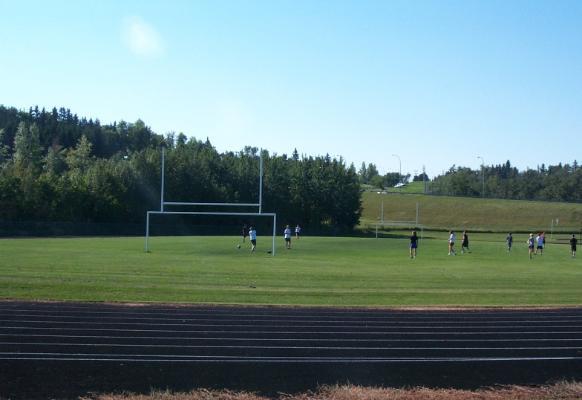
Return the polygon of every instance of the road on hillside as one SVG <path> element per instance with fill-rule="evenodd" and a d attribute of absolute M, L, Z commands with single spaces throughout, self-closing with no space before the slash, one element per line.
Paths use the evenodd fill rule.
<path fill-rule="evenodd" d="M 496 384 L 539 384 L 561 379 L 582 379 L 582 308 L 539 310 L 417 311 L 310 308 L 176 306 L 13 302 L 0 302 L 0 397 L 15 398 L 75 397 L 91 392 L 149 392 L 152 388 L 185 391 L 198 387 L 256 391 L 266 394 L 289 393 L 313 389 L 322 384 L 347 383 L 378 386 L 425 386 L 471 388 Z"/>

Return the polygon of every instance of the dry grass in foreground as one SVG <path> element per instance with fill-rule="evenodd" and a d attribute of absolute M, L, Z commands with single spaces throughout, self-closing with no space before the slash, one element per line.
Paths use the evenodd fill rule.
<path fill-rule="evenodd" d="M 282 400 L 386 400 L 497 400 L 505 399 L 518 400 L 567 400 L 582 399 L 582 383 L 574 383 L 562 382 L 554 385 L 537 387 L 508 386 L 470 391 L 466 390 L 417 388 L 407 389 L 375 388 L 352 386 L 333 386 L 323 387 L 316 392 L 293 395 L 281 395 L 274 398 Z M 188 393 L 154 392 L 148 395 L 123 394 L 119 395 L 100 395 L 83 399 L 85 400 L 265 400 L 271 398 L 245 392 L 197 390 Z"/>

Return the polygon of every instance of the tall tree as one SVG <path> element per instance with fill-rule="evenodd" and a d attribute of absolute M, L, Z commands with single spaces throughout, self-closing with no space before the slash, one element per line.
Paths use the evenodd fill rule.
<path fill-rule="evenodd" d="M 15 164 L 18 169 L 24 169 L 29 168 L 36 169 L 40 167 L 42 151 L 40 144 L 39 131 L 38 126 L 34 123 L 30 126 L 25 122 L 21 122 L 18 127 L 14 141 L 14 160 Z"/>

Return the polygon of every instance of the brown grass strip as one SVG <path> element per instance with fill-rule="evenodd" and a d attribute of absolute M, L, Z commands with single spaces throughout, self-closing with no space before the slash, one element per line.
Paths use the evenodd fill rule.
<path fill-rule="evenodd" d="M 536 387 L 522 386 L 506 386 L 474 390 L 415 388 L 406 389 L 386 388 L 375 388 L 355 386 L 323 386 L 318 391 L 292 395 L 283 394 L 273 397 L 268 397 L 246 392 L 221 391 L 200 389 L 186 393 L 174 393 L 167 391 L 157 391 L 147 395 L 131 394 L 108 394 L 96 395 L 82 398 L 81 400 L 265 400 L 269 399 L 288 400 L 578 400 L 582 399 L 582 383 L 572 382 L 561 382 L 553 385 Z"/>

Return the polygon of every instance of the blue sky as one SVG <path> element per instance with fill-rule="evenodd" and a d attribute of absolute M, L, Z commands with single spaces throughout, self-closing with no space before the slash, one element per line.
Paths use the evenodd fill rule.
<path fill-rule="evenodd" d="M 209 138 L 219 151 L 241 149 L 246 145 L 262 147 L 279 154 L 292 152 L 295 147 L 301 154 L 342 156 L 359 167 L 362 161 L 376 163 L 381 173 L 398 171 L 400 157 L 403 173 L 420 172 L 424 164 L 431 177 L 455 164 L 479 169 L 480 155 L 487 165 L 510 161 L 520 169 L 582 159 L 580 149 L 582 133 L 582 1 L 471 1 L 344 1 L 336 0 L 200 1 L 17 1 L 0 0 L 0 104 L 24 109 L 36 105 L 48 108 L 65 106 L 80 116 L 98 118 L 104 123 L 142 119 L 157 133 L 181 132 L 199 139 Z"/>

